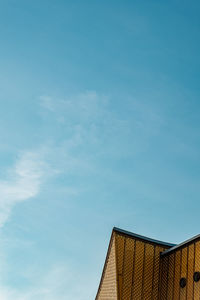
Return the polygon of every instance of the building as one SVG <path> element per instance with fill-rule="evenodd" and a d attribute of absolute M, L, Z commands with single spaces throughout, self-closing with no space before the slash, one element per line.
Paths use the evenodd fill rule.
<path fill-rule="evenodd" d="M 101 279 L 96 297 L 96 300 L 200 300 L 200 235 L 178 245 L 171 244 L 155 240 L 116 228 L 113 228 Z"/>

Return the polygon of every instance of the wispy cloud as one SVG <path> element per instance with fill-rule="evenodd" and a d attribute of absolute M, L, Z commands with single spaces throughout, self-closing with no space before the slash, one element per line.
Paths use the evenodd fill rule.
<path fill-rule="evenodd" d="M 51 111 L 58 112 L 68 113 L 73 113 L 77 115 L 81 115 L 86 117 L 87 118 L 90 116 L 96 117 L 108 103 L 108 97 L 102 94 L 97 93 L 96 91 L 89 90 L 84 92 L 75 94 L 64 98 L 55 98 L 48 95 L 44 95 L 40 97 L 40 105 L 44 108 Z"/>
<path fill-rule="evenodd" d="M 55 120 L 64 125 L 69 127 L 74 126 L 80 127 L 80 125 L 85 127 L 98 125 L 100 120 L 102 126 L 104 122 L 107 118 L 108 112 L 107 107 L 109 103 L 109 100 L 107 96 L 100 94 L 95 91 L 86 91 L 82 93 L 77 93 L 73 95 L 70 95 L 64 98 L 59 98 L 53 97 L 46 95 L 40 97 L 40 106 L 51 114 L 51 119 L 54 115 Z"/>
<path fill-rule="evenodd" d="M 57 145 L 61 145 L 66 146 L 71 149 L 71 148 L 78 147 L 83 152 L 87 147 L 87 154 L 92 150 L 93 153 L 97 153 L 96 148 L 94 152 L 94 147 L 99 148 L 98 152 L 105 151 L 105 149 L 113 146 L 116 149 L 115 143 L 119 144 L 118 141 L 118 137 L 125 137 L 130 134 L 131 122 L 130 120 L 124 120 L 121 114 L 111 109 L 111 99 L 106 95 L 98 93 L 95 91 L 85 91 L 85 92 L 72 95 L 63 98 L 59 98 L 47 96 L 40 97 L 40 104 L 45 121 L 48 126 L 52 127 L 52 137 L 57 141 Z M 62 135 L 62 141 L 57 139 L 58 134 Z"/>
<path fill-rule="evenodd" d="M 85 92 L 72 95 L 65 98 L 56 98 L 49 96 L 40 96 L 40 106 L 47 112 L 51 112 L 50 117 L 52 121 L 56 121 L 62 123 L 68 131 L 71 129 L 77 141 L 77 136 L 79 137 L 79 141 L 85 141 L 89 139 L 97 142 L 103 138 L 113 139 L 116 135 L 121 138 L 128 135 L 130 136 L 134 132 L 135 137 L 138 132 L 141 136 L 141 129 L 144 135 L 153 135 L 158 132 L 164 121 L 162 111 L 153 106 L 145 101 L 124 96 L 125 97 L 124 104 L 126 112 L 126 118 L 124 118 L 123 107 L 113 110 L 113 104 L 116 100 L 103 94 L 98 93 L 95 91 L 85 91 Z M 130 140 L 128 137 L 128 143 Z"/>
<path fill-rule="evenodd" d="M 112 109 L 112 100 L 106 96 L 93 91 L 88 91 L 63 98 L 56 98 L 48 96 L 40 96 L 40 112 L 42 117 L 41 136 L 45 146 L 43 151 L 26 151 L 19 156 L 14 166 L 8 170 L 6 180 L 0 180 L 0 228 L 4 225 L 10 216 L 13 206 L 21 201 L 25 201 L 38 195 L 43 181 L 49 173 L 49 168 L 53 169 L 53 173 L 62 179 L 59 183 L 59 191 L 56 185 L 54 191 L 59 193 L 63 188 L 64 198 L 69 201 L 84 189 L 91 189 L 91 179 L 87 180 L 88 176 L 98 173 L 104 182 L 105 176 L 109 181 L 112 176 L 118 177 L 117 181 L 121 182 L 123 175 L 117 174 L 112 169 L 113 164 L 102 164 L 101 158 L 109 158 L 109 161 L 117 159 L 128 154 L 132 155 L 135 150 L 136 138 L 141 143 L 137 135 L 142 136 L 141 131 L 148 131 L 147 134 L 153 134 L 151 128 L 156 128 L 161 123 L 155 111 L 147 106 L 142 106 L 136 101 L 130 101 L 129 113 L 127 117 L 123 118 L 123 107 L 117 110 Z M 4 282 L 3 275 L 7 266 L 2 267 L 2 277 L 0 271 L 0 300 L 58 300 L 72 299 L 77 300 L 84 300 L 92 298 L 95 293 L 91 287 L 96 287 L 96 278 L 87 271 L 88 279 L 77 266 L 73 268 L 64 263 L 54 267 L 50 267 L 44 272 L 39 266 L 37 271 L 33 270 L 28 271 L 26 267 L 22 266 L 22 271 L 30 284 L 28 287 L 9 286 L 8 282 Z M 4 262 L 10 264 L 5 257 Z M 64 185 L 60 183 L 65 178 Z M 33 264 L 30 263 L 30 270 Z M 94 284 L 90 281 L 94 279 Z"/>
<path fill-rule="evenodd" d="M 37 152 L 23 152 L 19 157 L 14 166 L 8 170 L 7 175 L 7 180 L 0 180 L 0 227 L 2 227 L 8 219 L 10 215 L 12 207 L 19 202 L 24 201 L 36 196 L 38 194 L 43 177 L 45 166 L 45 164 Z"/>
<path fill-rule="evenodd" d="M 41 96 L 40 99 L 41 102 L 40 103 L 41 106 L 50 111 L 54 111 L 54 104 L 51 97 L 47 96 Z"/>
<path fill-rule="evenodd" d="M 161 110 L 147 102 L 133 97 L 124 96 L 123 105 L 113 105 L 117 101 L 111 94 L 110 96 L 93 91 L 84 91 L 86 92 L 72 94 L 62 98 L 56 97 L 52 97 L 48 95 L 40 97 L 40 112 L 46 125 L 51 133 L 51 137 L 54 145 L 54 155 L 56 155 L 56 164 L 59 164 L 59 168 L 70 173 L 79 173 L 88 175 L 91 172 L 102 172 L 100 160 L 105 158 L 111 161 L 134 156 L 148 148 L 151 138 L 159 134 L 164 122 L 162 110 Z"/>

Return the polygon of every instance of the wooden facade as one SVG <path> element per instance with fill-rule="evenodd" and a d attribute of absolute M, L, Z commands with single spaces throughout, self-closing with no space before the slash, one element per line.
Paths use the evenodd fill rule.
<path fill-rule="evenodd" d="M 176 245 L 154 240 L 129 232 L 114 227 L 111 237 L 108 251 L 98 291 L 96 296 L 96 300 L 193 300 L 200 300 L 200 235 L 179 245 Z"/>

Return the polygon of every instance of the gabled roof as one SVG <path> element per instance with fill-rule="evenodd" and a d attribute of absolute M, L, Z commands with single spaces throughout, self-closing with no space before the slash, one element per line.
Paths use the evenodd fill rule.
<path fill-rule="evenodd" d="M 100 282 L 98 289 L 97 294 L 95 299 L 97 299 L 100 291 L 100 288 L 102 284 L 105 273 L 107 263 L 108 259 L 111 249 L 112 244 L 113 236 L 114 233 L 130 238 L 141 241 L 145 243 L 151 244 L 155 246 L 160 246 L 166 248 L 170 248 L 176 246 L 175 244 L 165 242 L 153 239 L 150 238 L 145 236 L 139 235 L 135 233 L 128 231 L 115 227 L 114 227 L 112 231 L 112 232 L 108 248 L 106 258 L 104 265 L 103 270 L 101 277 Z"/>
<path fill-rule="evenodd" d="M 166 291 L 169 287 L 165 284 L 168 279 L 168 272 L 174 273 L 175 267 L 175 263 L 178 263 L 178 270 L 180 271 L 179 263 L 183 264 L 182 255 L 186 249 L 186 253 L 184 263 L 184 268 L 190 268 L 190 276 L 194 270 L 193 261 L 191 262 L 190 256 L 192 255 L 193 259 L 200 250 L 200 234 L 177 245 L 157 240 L 115 227 L 114 226 L 112 233 L 106 258 L 96 298 L 96 300 L 109 299 L 111 300 L 122 299 L 125 294 L 127 299 L 144 299 L 144 295 L 151 295 L 152 299 L 159 297 L 163 298 L 163 294 L 168 295 Z M 176 252 L 178 254 L 173 261 L 173 263 L 169 263 L 168 255 L 175 255 Z M 170 277 L 171 281 L 176 280 L 177 285 L 179 288 L 179 277 L 175 278 Z M 154 284 L 151 283 L 154 278 L 157 278 Z M 158 280 L 160 274 L 162 274 L 162 279 Z M 159 289 L 161 284 L 162 290 Z M 160 272 L 160 267 L 162 271 Z"/>

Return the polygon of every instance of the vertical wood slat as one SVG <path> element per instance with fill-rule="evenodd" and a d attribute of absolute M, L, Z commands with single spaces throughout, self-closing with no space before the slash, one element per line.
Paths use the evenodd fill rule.
<path fill-rule="evenodd" d="M 168 263 L 169 257 L 168 256 L 164 257 L 161 261 L 161 263 L 160 270 L 161 270 L 160 275 L 160 295 L 159 299 L 162 300 L 167 300 L 167 294 L 168 278 Z"/>
<path fill-rule="evenodd" d="M 188 251 L 187 247 L 181 250 L 181 273 L 180 278 L 187 278 L 187 272 L 188 256 Z M 186 295 L 187 283 L 185 288 L 180 288 L 180 300 L 186 300 Z"/>
<path fill-rule="evenodd" d="M 134 257 L 135 241 L 132 239 L 127 238 L 126 241 L 125 253 L 124 258 L 124 263 L 123 278 L 122 297 L 122 299 L 131 299 L 132 278 L 133 272 L 133 261 Z"/>
<path fill-rule="evenodd" d="M 150 300 L 157 300 L 159 296 L 160 283 L 159 281 L 160 265 L 160 253 L 163 252 L 164 249 L 160 247 L 156 246 L 155 249 L 154 266 L 153 282 L 152 299 Z"/>
<path fill-rule="evenodd" d="M 187 300 L 192 299 L 193 297 L 193 290 L 194 286 L 193 284 L 194 280 L 193 282 L 194 266 L 194 244 L 193 244 L 188 247 L 188 268 L 187 285 Z"/>
<path fill-rule="evenodd" d="M 136 248 L 135 259 L 134 278 L 134 282 L 132 299 L 141 299 L 142 293 L 143 272 L 144 251 L 144 243 L 140 241 L 136 241 Z"/>
<path fill-rule="evenodd" d="M 199 241 L 195 243 L 195 270 L 193 271 L 200 271 L 200 241 Z M 194 283 L 194 298 L 195 300 L 197 299 L 199 300 L 200 298 L 200 281 Z"/>
<path fill-rule="evenodd" d="M 174 280 L 175 264 L 175 253 L 172 253 L 169 257 L 168 275 L 168 282 L 167 295 L 167 299 L 173 299 L 174 284 Z"/>
<path fill-rule="evenodd" d="M 152 293 L 152 285 L 153 273 L 154 255 L 154 247 L 153 245 L 149 245 L 147 244 L 146 246 L 144 267 L 143 284 L 143 298 L 144 300 L 149 299 L 151 299 Z"/>
<path fill-rule="evenodd" d="M 174 291 L 173 300 L 179 300 L 179 294 L 180 286 L 179 284 L 180 280 L 180 270 L 181 256 L 181 252 L 179 251 L 178 250 L 175 254 L 175 265 L 174 282 Z"/>
<path fill-rule="evenodd" d="M 124 251 L 125 237 L 116 234 L 116 249 L 117 267 L 117 273 L 118 291 L 118 300 L 121 300 L 122 298 L 122 281 L 123 279 L 122 275 L 123 267 L 124 255 Z"/>

